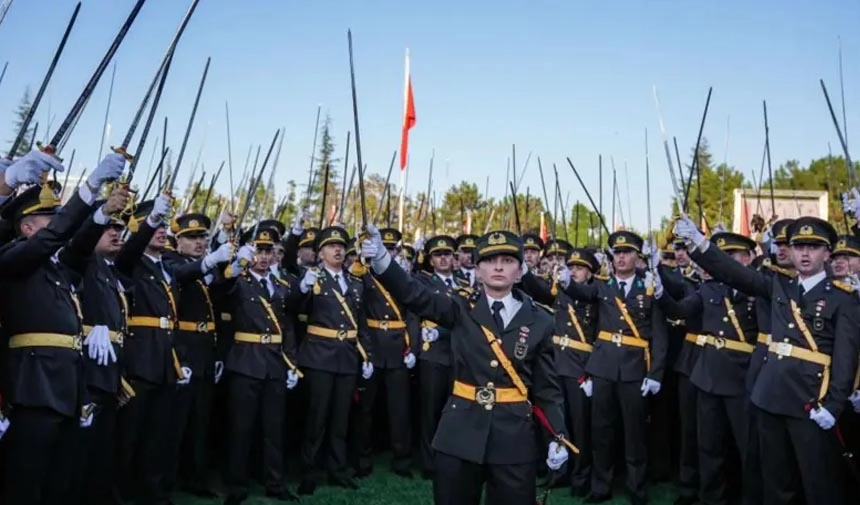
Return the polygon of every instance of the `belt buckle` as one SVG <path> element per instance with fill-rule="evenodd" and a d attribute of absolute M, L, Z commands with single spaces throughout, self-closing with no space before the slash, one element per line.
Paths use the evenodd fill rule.
<path fill-rule="evenodd" d="M 496 391 L 493 383 L 489 383 L 484 387 L 476 388 L 475 398 L 476 404 L 483 406 L 487 411 L 492 410 L 496 402 Z"/>
<path fill-rule="evenodd" d="M 780 358 L 785 357 L 790 357 L 792 353 L 793 345 L 789 343 L 785 342 L 780 342 L 776 344 L 776 350 L 775 352 Z"/>
<path fill-rule="evenodd" d="M 160 317 L 159 320 L 159 328 L 162 329 L 170 329 L 170 323 L 169 318 L 165 317 Z"/>
<path fill-rule="evenodd" d="M 379 325 L 381 330 L 387 331 L 389 327 L 389 321 L 385 320 L 382 321 L 381 320 Z"/>
<path fill-rule="evenodd" d="M 271 334 L 267 333 L 266 334 L 262 334 L 260 337 L 260 342 L 263 344 L 270 344 L 272 339 L 272 338 Z"/>
<path fill-rule="evenodd" d="M 569 346 L 570 341 L 569 337 L 565 336 L 563 336 L 560 340 L 559 344 L 563 349 Z"/>
<path fill-rule="evenodd" d="M 347 331 L 342 329 L 337 331 L 336 337 L 337 339 L 342 341 L 347 339 Z"/>
<path fill-rule="evenodd" d="M 699 346 L 705 346 L 707 342 L 707 336 L 705 335 L 701 335 L 701 334 L 696 336 L 696 345 Z"/>
<path fill-rule="evenodd" d="M 723 337 L 718 337 L 714 339 L 714 341 L 713 345 L 716 349 L 720 350 L 726 347 L 726 341 Z"/>
<path fill-rule="evenodd" d="M 197 325 L 197 332 L 201 333 L 205 333 L 207 330 L 207 323 L 205 322 L 198 322 Z"/>
<path fill-rule="evenodd" d="M 72 337 L 72 349 L 76 351 L 82 351 L 82 346 L 83 340 L 81 335 L 76 335 Z"/>
<path fill-rule="evenodd" d="M 613 333 L 611 337 L 611 342 L 614 344 L 618 347 L 622 346 L 623 336 L 619 333 Z"/>

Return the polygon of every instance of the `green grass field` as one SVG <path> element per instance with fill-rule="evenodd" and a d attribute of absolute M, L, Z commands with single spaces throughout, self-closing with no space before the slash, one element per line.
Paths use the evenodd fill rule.
<path fill-rule="evenodd" d="M 389 472 L 384 464 L 379 464 L 372 475 L 360 480 L 361 490 L 352 491 L 326 486 L 320 486 L 312 497 L 302 497 L 301 503 L 309 505 L 393 505 L 397 504 L 422 505 L 432 505 L 432 482 L 421 479 L 404 479 Z M 649 503 L 655 505 L 671 505 L 675 498 L 675 493 L 671 485 L 658 485 L 651 488 Z M 566 488 L 559 488 L 551 491 L 547 505 L 570 505 L 582 503 L 581 499 L 571 498 Z M 205 500 L 178 493 L 174 496 L 175 505 L 212 505 L 222 503 L 223 499 Z M 283 503 L 265 498 L 261 489 L 256 487 L 250 498 L 243 503 L 250 505 L 271 505 Z M 615 505 L 629 504 L 622 487 L 616 491 L 616 498 L 608 503 Z M 295 482 L 291 482 L 291 489 L 295 490 Z"/>

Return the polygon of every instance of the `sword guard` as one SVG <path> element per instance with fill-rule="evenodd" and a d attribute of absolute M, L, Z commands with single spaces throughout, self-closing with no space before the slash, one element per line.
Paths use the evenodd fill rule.
<path fill-rule="evenodd" d="M 56 155 L 56 150 L 55 146 L 49 145 L 45 145 L 42 143 L 37 141 L 36 145 L 39 150 L 44 153 L 52 156 L 59 161 L 62 162 L 62 159 Z"/>
<path fill-rule="evenodd" d="M 134 160 L 134 156 L 128 153 L 125 147 L 119 146 L 121 147 L 111 147 L 111 150 L 115 153 L 123 155 L 123 156 L 126 160 L 130 162 Z"/>

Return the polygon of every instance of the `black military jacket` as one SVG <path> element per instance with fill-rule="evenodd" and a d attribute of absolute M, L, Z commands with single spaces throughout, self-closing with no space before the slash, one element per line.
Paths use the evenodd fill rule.
<path fill-rule="evenodd" d="M 215 313 L 209 286 L 202 270 L 202 259 L 196 259 L 171 251 L 164 254 L 162 258 L 168 271 L 175 275 L 174 283 L 178 285 L 180 296 L 176 301 L 180 325 L 174 338 L 174 346 L 183 360 L 183 364 L 191 368 L 194 377 L 209 381 L 213 380 L 216 343 Z M 188 329 L 191 325 L 195 329 Z"/>
<path fill-rule="evenodd" d="M 436 341 L 425 344 L 421 339 L 420 329 L 417 340 L 420 351 L 416 351 L 417 359 L 448 367 L 452 366 L 451 347 L 451 329 L 438 325 L 432 321 L 419 318 L 421 327 L 426 326 L 434 328 L 438 331 L 438 337 Z M 454 277 L 454 287 L 449 287 L 442 278 L 435 274 L 420 273 L 412 275 L 435 294 L 449 294 L 453 296 L 462 296 L 468 299 L 468 283 L 465 279 Z"/>
<path fill-rule="evenodd" d="M 116 362 L 108 361 L 107 366 L 101 366 L 84 351 L 83 364 L 86 386 L 111 395 L 116 394 L 120 383 L 124 358 L 124 339 L 127 332 L 127 321 L 128 303 L 125 293 L 125 288 L 111 260 L 92 253 L 106 227 L 90 219 L 86 221 L 66 247 L 61 250 L 59 256 L 60 261 L 74 273 L 79 292 L 84 326 L 89 327 L 102 325 L 121 336 L 113 342 L 112 346 L 117 358 Z"/>
<path fill-rule="evenodd" d="M 703 253 L 695 250 L 693 259 L 718 279 L 741 291 L 767 299 L 771 310 L 771 329 L 774 343 L 779 345 L 778 352 L 768 352 L 753 386 L 751 399 L 756 406 L 773 414 L 804 418 L 808 417 L 808 409 L 819 402 L 837 419 L 851 394 L 860 346 L 860 302 L 854 289 L 826 278 L 801 297 L 797 278 L 777 272 L 769 276 L 744 267 L 715 247 L 710 247 Z M 832 357 L 827 388 L 820 399 L 825 370 L 822 365 L 787 356 L 791 346 L 806 350 L 810 348 L 793 311 L 792 302 L 799 308 L 801 319 L 809 331 L 818 351 Z"/>
<path fill-rule="evenodd" d="M 716 346 L 701 342 L 702 345 L 690 344 L 698 349 L 698 354 L 689 379 L 701 390 L 711 394 L 723 396 L 739 396 L 745 394 L 745 381 L 751 353 L 719 346 L 725 340 L 742 342 L 754 347 L 758 331 L 756 320 L 756 307 L 755 298 L 736 291 L 719 281 L 710 280 L 702 283 L 698 291 L 678 301 L 664 295 L 659 301 L 668 317 L 689 318 L 700 314 L 701 329 L 697 334 L 711 336 L 717 339 Z"/>
<path fill-rule="evenodd" d="M 515 384 L 495 355 L 481 327 L 494 329 L 494 323 L 486 297 L 482 295 L 475 303 L 447 292 L 438 292 L 419 282 L 393 263 L 377 277 L 406 307 L 422 317 L 450 329 L 455 381 L 482 388 L 491 383 L 496 388 L 514 388 Z M 469 461 L 481 464 L 517 464 L 533 462 L 543 455 L 543 450 L 537 446 L 530 402 L 498 403 L 489 411 L 474 401 L 452 395 L 444 407 L 433 443 L 435 450 Z M 501 340 L 501 347 L 528 390 L 528 399 L 536 406 L 543 410 L 550 424 L 558 434 L 564 434 L 563 397 L 554 368 L 552 343 L 553 319 L 547 312 L 534 304 L 532 299 L 516 289 L 514 294 L 523 304 L 501 335 L 492 330 L 497 339 Z"/>
<path fill-rule="evenodd" d="M 320 268 L 320 275 L 315 288 L 304 295 L 298 286 L 291 291 L 287 304 L 288 311 L 306 310 L 308 330 L 299 348 L 298 359 L 301 367 L 339 374 L 356 374 L 363 359 L 358 347 L 359 342 L 366 353 L 372 353 L 371 344 L 367 338 L 367 329 L 363 307 L 364 291 L 362 281 L 344 271 L 342 275 L 347 285 L 347 292 L 341 294 L 343 305 L 335 293 L 336 289 L 340 294 L 340 285 L 325 268 Z M 358 339 L 340 339 L 311 335 L 311 326 L 337 331 L 358 331 Z M 301 279 L 303 275 L 296 276 Z"/>
<path fill-rule="evenodd" d="M 598 336 L 600 331 L 632 337 L 634 333 L 627 323 L 615 301 L 616 296 L 626 308 L 641 338 L 648 342 L 649 354 L 641 348 L 595 339 L 593 353 L 587 362 L 586 371 L 589 375 L 613 381 L 629 382 L 640 381 L 647 377 L 658 382 L 662 382 L 667 353 L 667 334 L 665 317 L 652 296 L 647 296 L 644 275 L 638 272 L 626 297 L 620 291 L 614 277 L 585 284 L 571 283 L 565 291 L 571 298 L 598 304 L 597 322 Z M 646 357 L 650 357 L 650 366 Z"/>
<path fill-rule="evenodd" d="M 139 231 L 131 236 L 123 246 L 115 261 L 115 265 L 120 274 L 129 279 L 129 332 L 125 341 L 126 371 L 130 378 L 141 379 L 154 384 L 173 384 L 178 378 L 173 356 L 176 351 L 174 347 L 176 313 L 179 294 L 174 272 L 166 271 L 172 277 L 169 284 L 165 278 L 161 267 L 143 253 L 155 231 L 145 220 L 140 225 Z M 135 317 L 145 317 L 159 319 L 167 323 L 158 328 L 134 326 Z M 184 357 L 176 354 L 181 366 Z M 165 270 L 169 267 L 164 263 Z"/>
<path fill-rule="evenodd" d="M 364 275 L 362 279 L 364 298 L 362 307 L 365 317 L 368 322 L 367 335 L 371 348 L 371 360 L 375 368 L 384 369 L 396 369 L 405 367 L 403 360 L 405 355 L 412 351 L 417 357 L 421 342 L 421 332 L 419 320 L 414 314 L 410 312 L 388 292 L 382 284 L 371 275 Z M 406 329 L 380 328 L 378 327 L 392 324 L 405 325 Z"/>
<path fill-rule="evenodd" d="M 565 294 L 561 287 L 557 287 L 557 293 L 553 297 L 551 282 L 543 278 L 529 273 L 523 277 L 522 284 L 525 291 L 536 300 L 544 304 L 551 305 L 554 313 L 554 326 L 553 345 L 555 352 L 555 365 L 558 375 L 563 377 L 580 378 L 586 376 L 585 368 L 591 353 L 584 350 L 575 348 L 573 341 L 584 343 L 593 346 L 597 329 L 597 304 L 574 299 Z"/>
<path fill-rule="evenodd" d="M 92 208 L 75 193 L 53 218 L 49 225 L 27 239 L 21 238 L 0 247 L 0 324 L 6 337 L 30 333 L 50 333 L 81 337 L 82 329 L 73 285 L 64 268 L 54 258 L 55 253 L 70 239 L 91 214 Z M 5 393 L 7 401 L 14 405 L 48 408 L 67 416 L 78 416 L 80 406 L 86 403 L 81 365 L 81 350 L 52 347 L 23 347 L 8 350 L 8 389 Z"/>
<path fill-rule="evenodd" d="M 673 364 L 673 370 L 689 378 L 698 359 L 700 347 L 686 340 L 688 332 L 692 333 L 701 332 L 701 313 L 695 313 L 686 318 L 673 317 L 667 314 L 667 333 L 669 340 L 669 352 L 670 360 Z M 664 287 L 664 292 L 674 299 L 679 300 L 694 293 L 700 281 L 697 277 L 693 277 L 689 272 L 681 268 L 669 268 L 661 264 L 657 269 Z M 661 309 L 666 308 L 660 302 Z"/>
<path fill-rule="evenodd" d="M 240 276 L 229 279 L 220 278 L 213 285 L 213 291 L 223 300 L 224 310 L 230 314 L 230 333 L 219 333 L 219 357 L 225 357 L 225 370 L 256 379 L 285 379 L 288 368 L 285 357 L 294 363 L 295 339 L 292 325 L 284 312 L 284 301 L 289 295 L 290 287 L 270 274 L 266 275 L 272 283 L 274 294 L 268 292 L 252 273 L 244 272 Z M 255 335 L 280 335 L 281 343 L 265 343 L 236 342 L 234 336 L 239 332 Z"/>

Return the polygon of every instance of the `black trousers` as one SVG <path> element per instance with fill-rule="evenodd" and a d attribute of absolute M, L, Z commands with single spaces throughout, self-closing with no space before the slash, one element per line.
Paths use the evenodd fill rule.
<path fill-rule="evenodd" d="M 75 448 L 69 458 L 66 473 L 71 482 L 68 495 L 63 502 L 67 505 L 111 505 L 113 500 L 115 436 L 117 417 L 117 404 L 115 395 L 100 391 L 90 390 L 91 398 L 96 405 L 92 423 L 89 427 L 79 427 L 74 431 Z"/>
<path fill-rule="evenodd" d="M 778 505 L 804 502 L 808 505 L 823 505 L 849 503 L 846 499 L 845 488 L 838 444 L 833 430 L 823 430 L 809 418 L 796 418 L 772 414 L 760 409 L 756 416 L 758 421 L 760 442 L 760 450 L 763 478 L 763 504 L 768 505 Z"/>
<path fill-rule="evenodd" d="M 316 482 L 320 480 L 323 468 L 319 460 L 320 452 L 324 442 L 328 443 L 325 466 L 330 474 L 340 477 L 347 474 L 347 436 L 350 410 L 356 385 L 356 374 L 337 374 L 305 368 L 303 380 L 307 383 L 309 396 L 305 437 L 302 447 L 302 461 L 304 478 Z"/>
<path fill-rule="evenodd" d="M 584 489 L 590 485 L 592 452 L 591 445 L 591 399 L 587 397 L 580 387 L 577 378 L 563 377 L 562 386 L 564 391 L 566 411 L 566 419 L 571 440 L 580 451 L 578 456 L 569 460 L 568 464 L 570 475 L 571 488 Z"/>
<path fill-rule="evenodd" d="M 680 428 L 677 378 L 679 374 L 671 370 L 665 370 L 663 377 L 662 386 L 659 394 L 649 397 L 648 434 L 648 457 L 649 481 L 654 482 L 675 481 L 679 464 L 680 439 L 678 435 Z"/>
<path fill-rule="evenodd" d="M 405 366 L 397 369 L 376 369 L 369 380 L 359 379 L 359 385 L 365 388 L 359 398 L 358 412 L 354 424 L 354 452 L 357 457 L 357 467 L 362 470 L 372 468 L 372 431 L 374 407 L 380 387 L 384 387 L 387 398 L 387 409 L 390 440 L 393 456 L 392 466 L 399 470 L 409 470 L 411 454 L 410 391 L 409 370 Z"/>
<path fill-rule="evenodd" d="M 442 365 L 429 361 L 419 360 L 418 364 L 420 395 L 419 399 L 420 405 L 420 417 L 419 421 L 420 433 L 420 456 L 422 471 L 433 472 L 435 467 L 434 456 L 434 451 L 432 447 L 432 442 L 445 404 L 452 392 L 453 386 L 453 376 L 451 367 Z"/>
<path fill-rule="evenodd" d="M 213 390 L 212 378 L 197 378 L 193 376 L 188 385 L 178 387 L 174 399 L 174 428 L 171 432 L 171 457 L 168 461 L 168 466 L 165 472 L 168 489 L 173 488 L 177 478 L 190 488 L 202 489 L 207 487 L 207 459 L 208 426 L 210 421 Z"/>
<path fill-rule="evenodd" d="M 248 495 L 250 483 L 248 472 L 249 455 L 254 437 L 258 433 L 256 423 L 258 419 L 262 420 L 263 483 L 267 491 L 275 493 L 283 491 L 284 485 L 283 430 L 284 410 L 286 391 L 285 379 L 257 379 L 238 374 L 232 374 L 228 379 L 228 400 L 227 407 L 229 422 L 228 465 L 226 480 L 229 496 L 244 499 Z"/>
<path fill-rule="evenodd" d="M 481 501 L 482 491 L 486 482 L 486 503 L 494 505 L 534 505 L 536 497 L 536 466 L 534 462 L 504 465 L 482 464 L 466 461 L 451 455 L 436 452 L 435 457 L 435 466 L 436 470 L 433 481 L 434 505 L 479 505 Z"/>
<path fill-rule="evenodd" d="M 118 411 L 117 428 L 116 457 L 117 479 L 121 493 L 127 501 L 134 497 L 139 504 L 167 504 L 168 500 L 164 471 L 170 456 L 170 433 L 172 429 L 172 411 L 177 385 L 173 383 L 163 384 L 155 384 L 140 380 L 129 380 L 137 396 Z"/>
<path fill-rule="evenodd" d="M 697 435 L 697 397 L 699 390 L 690 382 L 689 377 L 678 373 L 678 398 L 680 422 L 680 447 L 679 494 L 684 497 L 697 497 L 699 482 Z"/>
<path fill-rule="evenodd" d="M 70 482 L 65 474 L 70 458 L 74 457 L 75 433 L 79 427 L 79 418 L 69 417 L 47 408 L 33 408 L 14 405 L 9 415 L 10 427 L 4 439 L 7 445 L 6 480 L 4 505 L 50 505 L 64 503 L 69 491 Z"/>
<path fill-rule="evenodd" d="M 743 503 L 755 504 L 746 488 L 747 482 L 754 476 L 747 477 L 748 467 L 746 458 L 749 435 L 749 416 L 747 411 L 748 403 L 746 396 L 731 397 L 714 395 L 700 390 L 697 395 L 698 457 L 700 476 L 700 501 L 705 505 L 721 505 L 729 502 L 727 483 L 729 479 L 728 465 L 730 461 L 728 447 L 732 443 L 741 457 L 742 493 Z"/>
<path fill-rule="evenodd" d="M 620 413 L 624 436 L 624 447 L 626 466 L 626 481 L 629 493 L 637 498 L 645 499 L 647 470 L 646 398 L 642 397 L 640 382 L 615 382 L 593 376 L 592 415 L 592 432 L 593 462 L 591 492 L 596 495 L 611 495 L 614 461 L 614 439 Z"/>
<path fill-rule="evenodd" d="M 762 495 L 763 477 L 760 453 L 760 447 L 759 426 L 757 417 L 759 410 L 751 401 L 747 392 L 746 399 L 747 405 L 746 405 L 748 432 L 745 454 L 742 456 L 746 464 L 743 476 L 744 480 L 743 487 L 746 494 L 745 499 L 747 499 L 752 503 L 762 503 L 763 499 Z"/>

